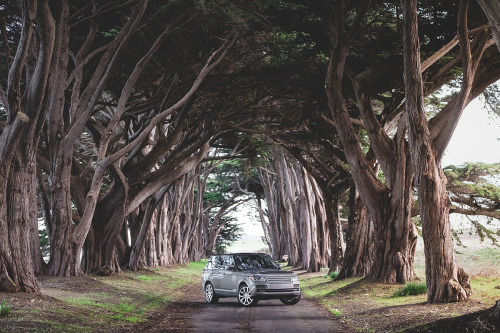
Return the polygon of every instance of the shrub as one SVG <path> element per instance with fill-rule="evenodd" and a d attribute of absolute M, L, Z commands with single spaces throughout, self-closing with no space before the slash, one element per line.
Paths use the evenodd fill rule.
<path fill-rule="evenodd" d="M 0 305 L 0 317 L 5 317 L 9 315 L 13 307 L 6 305 L 6 303 L 4 299 Z"/>
<path fill-rule="evenodd" d="M 331 272 L 326 275 L 331 278 L 333 281 L 339 274 L 339 272 L 335 271 L 333 272 Z"/>
<path fill-rule="evenodd" d="M 412 282 L 407 284 L 403 287 L 395 291 L 395 292 L 392 297 L 401 297 L 413 295 L 417 295 L 426 294 L 427 290 L 426 284 L 423 282 Z"/>

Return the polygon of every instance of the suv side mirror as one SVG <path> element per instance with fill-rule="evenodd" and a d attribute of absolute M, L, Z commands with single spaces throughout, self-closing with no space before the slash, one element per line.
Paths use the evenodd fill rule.
<path fill-rule="evenodd" d="M 225 270 L 229 270 L 233 271 L 235 267 L 234 265 L 226 265 L 225 268 Z"/>

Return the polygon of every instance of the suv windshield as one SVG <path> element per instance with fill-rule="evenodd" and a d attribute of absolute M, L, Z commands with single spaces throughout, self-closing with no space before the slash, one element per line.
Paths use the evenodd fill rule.
<path fill-rule="evenodd" d="M 263 269 L 277 269 L 279 268 L 275 263 L 272 258 L 266 255 L 252 254 L 239 254 L 234 256 L 234 260 L 238 268 L 242 270 Z"/>

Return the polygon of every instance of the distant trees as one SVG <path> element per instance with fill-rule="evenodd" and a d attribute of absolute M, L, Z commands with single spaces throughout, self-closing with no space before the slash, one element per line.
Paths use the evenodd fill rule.
<path fill-rule="evenodd" d="M 500 203 L 500 188 L 488 180 L 500 175 L 500 163 L 491 164 L 479 163 L 466 163 L 465 165 L 459 166 L 446 166 L 443 170 L 447 178 L 447 187 L 450 194 L 450 198 L 453 203 L 452 212 L 463 213 L 470 215 L 481 215 L 500 219 L 500 216 L 497 208 Z"/>
<path fill-rule="evenodd" d="M 217 237 L 214 247 L 214 253 L 220 254 L 227 253 L 229 246 L 239 239 L 240 239 L 244 232 L 241 226 L 237 222 L 234 218 L 225 222 Z"/>
<path fill-rule="evenodd" d="M 264 210 L 260 195 L 257 196 L 260 219 L 263 225 L 266 240 L 269 245 L 272 257 L 279 261 L 286 253 L 290 265 L 301 267 L 309 271 L 317 271 L 328 266 L 332 246 L 339 246 L 341 254 L 343 251 L 342 232 L 337 233 L 338 240 L 333 245 L 329 236 L 331 232 L 329 228 L 324 198 L 320 188 L 316 182 L 304 168 L 282 148 L 278 146 L 272 146 L 269 151 L 270 157 L 270 164 L 259 169 L 259 176 L 266 205 Z M 336 226 L 340 227 L 338 211 L 336 215 L 337 222 Z"/>

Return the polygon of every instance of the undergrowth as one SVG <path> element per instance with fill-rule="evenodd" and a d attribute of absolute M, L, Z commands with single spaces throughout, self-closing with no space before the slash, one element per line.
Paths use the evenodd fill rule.
<path fill-rule="evenodd" d="M 12 307 L 7 305 L 5 300 L 3 300 L 0 304 L 0 317 L 5 317 L 9 315 L 12 309 Z"/>
<path fill-rule="evenodd" d="M 427 292 L 427 288 L 425 282 L 412 282 L 408 283 L 403 287 L 399 289 L 394 292 L 393 297 L 401 297 L 419 295 L 426 294 Z"/>

